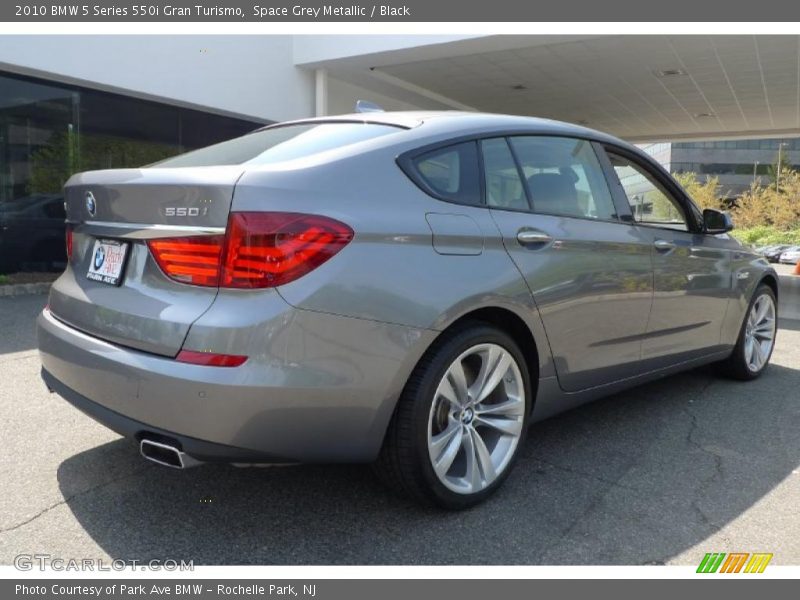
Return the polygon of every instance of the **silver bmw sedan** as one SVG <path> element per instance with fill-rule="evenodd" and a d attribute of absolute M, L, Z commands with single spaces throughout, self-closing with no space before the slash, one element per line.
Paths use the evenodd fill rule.
<path fill-rule="evenodd" d="M 721 372 L 744 381 L 760 376 L 768 364 L 776 335 L 777 277 L 766 261 L 728 235 L 733 223 L 725 212 L 699 209 L 667 172 L 637 148 L 598 131 L 542 119 L 468 113 L 368 113 L 274 124 L 244 136 L 142 168 L 87 172 L 73 176 L 66 185 L 68 268 L 52 287 L 49 303 L 37 322 L 45 385 L 96 420 L 137 442 L 145 459 L 180 469 L 206 462 L 252 463 L 369 462 L 382 480 L 418 501 L 450 508 L 465 508 L 490 496 L 508 476 L 531 423 L 624 388 L 707 363 L 717 363 Z"/>

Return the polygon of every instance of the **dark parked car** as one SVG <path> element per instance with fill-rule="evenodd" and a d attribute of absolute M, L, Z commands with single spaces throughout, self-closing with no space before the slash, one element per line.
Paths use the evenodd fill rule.
<path fill-rule="evenodd" d="M 53 195 L 28 196 L 0 203 L 0 273 L 10 273 L 22 270 L 45 271 L 60 271 L 66 266 L 65 233 L 65 212 L 63 195 Z"/>
<path fill-rule="evenodd" d="M 787 244 L 778 244 L 780 245 L 769 246 L 761 253 L 769 262 L 774 263 L 778 263 L 781 255 L 784 251 L 791 246 Z"/>
<path fill-rule="evenodd" d="M 668 173 L 638 148 L 600 132 L 549 120 L 468 113 L 371 113 L 280 124 L 145 168 L 88 172 L 72 176 L 66 187 L 70 265 L 52 288 L 48 306 L 37 322 L 45 384 L 94 418 L 136 441 L 146 459 L 180 469 L 206 460 L 240 463 L 371 462 L 380 477 L 420 501 L 457 509 L 475 504 L 496 490 L 511 470 L 530 423 L 624 388 L 703 364 L 718 363 L 731 376 L 748 381 L 761 375 L 769 362 L 776 332 L 777 276 L 765 261 L 727 234 L 733 225 L 727 214 L 709 209 L 701 212 Z"/>

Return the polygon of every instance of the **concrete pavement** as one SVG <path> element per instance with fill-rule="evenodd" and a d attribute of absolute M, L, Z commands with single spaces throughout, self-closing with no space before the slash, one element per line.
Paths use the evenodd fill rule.
<path fill-rule="evenodd" d="M 311 466 L 263 469 L 205 466 L 183 472 L 156 467 L 141 460 L 134 445 L 100 426 L 45 389 L 40 380 L 32 321 L 45 303 L 44 295 L 0 299 L 0 398 L 4 417 L 0 422 L 4 451 L 0 456 L 0 563 L 8 564 L 20 553 L 48 553 L 65 558 L 182 559 L 208 564 L 697 564 L 706 551 L 774 552 L 773 564 L 800 564 L 800 521 L 797 517 L 800 476 L 800 321 L 782 321 L 771 368 L 759 381 L 743 383 L 717 378 L 708 368 L 682 374 L 611 397 L 534 426 L 514 473 L 494 499 L 468 512 L 450 513 L 420 508 L 385 491 L 363 466 Z M 781 315 L 800 314 L 797 281 L 788 282 Z"/>

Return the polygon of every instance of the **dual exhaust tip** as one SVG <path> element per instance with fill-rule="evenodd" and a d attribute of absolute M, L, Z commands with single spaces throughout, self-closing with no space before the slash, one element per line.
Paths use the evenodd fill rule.
<path fill-rule="evenodd" d="M 140 442 L 140 453 L 146 459 L 162 466 L 179 469 L 184 469 L 200 465 L 200 461 L 188 455 L 175 446 L 167 443 L 159 442 L 149 439 L 142 439 Z"/>
<path fill-rule="evenodd" d="M 151 462 L 167 467 L 178 469 L 185 469 L 201 465 L 203 462 L 185 453 L 175 444 L 169 443 L 168 439 L 161 441 L 157 441 L 148 438 L 140 439 L 139 447 L 141 456 Z M 262 467 L 285 466 L 293 466 L 294 463 L 282 463 L 278 464 L 264 463 L 230 463 L 234 466 L 239 467 Z"/>

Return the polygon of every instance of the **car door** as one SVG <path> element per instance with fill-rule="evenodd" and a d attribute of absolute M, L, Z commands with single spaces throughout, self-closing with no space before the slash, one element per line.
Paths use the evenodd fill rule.
<path fill-rule="evenodd" d="M 649 233 L 621 220 L 606 178 L 611 166 L 603 163 L 592 142 L 573 138 L 540 136 L 515 136 L 481 140 L 484 169 L 486 201 L 503 238 L 506 249 L 528 284 L 540 313 L 554 359 L 560 386 L 567 391 L 578 391 L 634 375 L 640 371 L 641 344 L 652 302 L 651 238 Z"/>
<path fill-rule="evenodd" d="M 649 165 L 639 157 L 622 149 L 606 148 L 616 176 L 611 186 L 624 193 L 630 212 L 624 218 L 632 219 L 641 236 L 651 239 L 654 271 L 654 296 L 651 312 L 642 346 L 642 358 L 647 368 L 656 368 L 705 354 L 719 344 L 723 320 L 732 291 L 731 274 L 731 251 L 724 240 L 702 233 L 701 216 L 677 185 L 655 165 Z"/>

